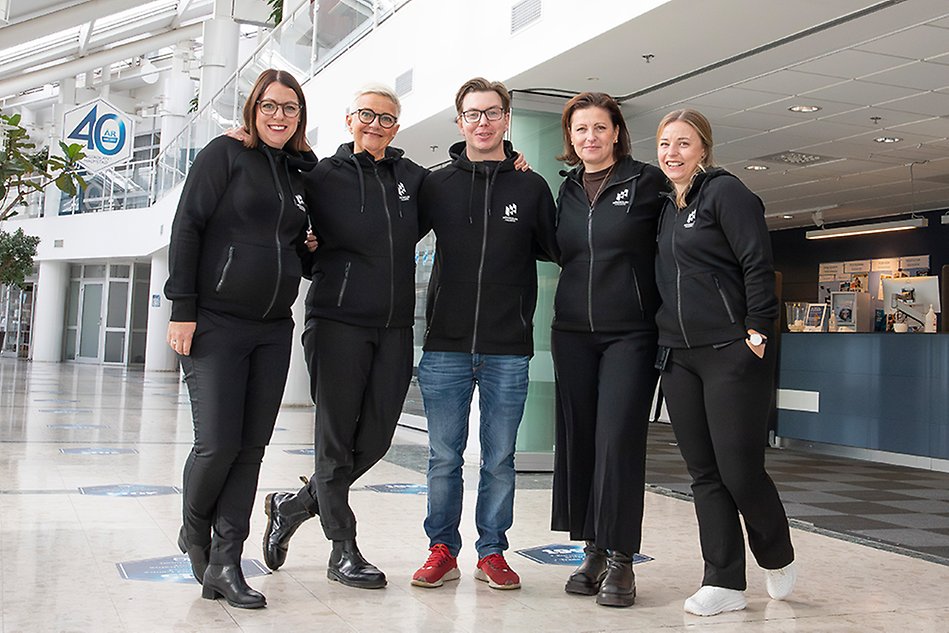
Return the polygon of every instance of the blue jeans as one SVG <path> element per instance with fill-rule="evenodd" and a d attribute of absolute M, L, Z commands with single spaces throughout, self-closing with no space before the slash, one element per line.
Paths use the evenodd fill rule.
<path fill-rule="evenodd" d="M 445 544 L 454 557 L 461 549 L 459 526 L 462 511 L 463 481 L 462 477 L 463 455 L 466 446 L 471 399 L 475 384 L 479 386 L 481 456 L 476 514 L 476 524 L 479 536 L 476 546 L 479 558 L 508 549 L 506 531 L 512 526 L 515 482 L 514 460 L 515 442 L 527 395 L 529 357 L 518 355 L 487 355 L 456 352 L 424 352 L 418 368 L 418 377 L 428 423 L 430 454 L 427 478 L 428 488 L 428 511 L 424 526 L 431 545 Z"/>

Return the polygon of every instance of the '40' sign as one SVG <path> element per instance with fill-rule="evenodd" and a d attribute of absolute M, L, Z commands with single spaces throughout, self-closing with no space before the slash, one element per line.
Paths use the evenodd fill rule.
<path fill-rule="evenodd" d="M 96 99 L 65 113 L 64 119 L 65 143 L 68 145 L 76 143 L 81 144 L 86 155 L 82 162 L 92 173 L 114 164 L 128 160 L 132 152 L 132 119 L 104 99 Z"/>

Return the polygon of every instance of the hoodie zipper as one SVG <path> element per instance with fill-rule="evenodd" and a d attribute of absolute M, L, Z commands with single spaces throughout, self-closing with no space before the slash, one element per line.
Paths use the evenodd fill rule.
<path fill-rule="evenodd" d="M 593 301 L 592 292 L 594 271 L 595 251 L 593 239 L 593 214 L 596 204 L 608 190 L 616 186 L 630 182 L 639 177 L 640 173 L 625 179 L 611 184 L 607 183 L 606 187 L 600 193 L 589 205 L 587 224 L 587 241 L 589 257 L 587 292 L 587 313 L 589 326 L 591 333 L 595 331 L 593 316 Z M 580 187 L 582 195 L 586 197 L 586 191 L 581 182 L 571 179 Z M 637 295 L 639 294 L 638 283 L 637 285 Z"/>
<path fill-rule="evenodd" d="M 285 209 L 285 199 L 277 172 L 274 158 L 268 153 L 267 155 L 270 162 L 271 169 L 280 205 L 280 209 L 274 229 L 274 239 L 275 245 L 277 270 L 273 293 L 269 303 L 261 318 L 266 317 L 270 312 L 274 305 L 279 293 L 280 286 L 280 282 L 282 275 L 282 257 L 280 239 L 280 228 Z M 289 171 L 288 173 L 288 186 L 289 184 Z"/>
<path fill-rule="evenodd" d="M 677 315 L 684 342 L 687 348 L 691 348 L 685 328 L 682 310 L 681 283 L 681 271 L 676 252 L 676 242 L 675 240 L 679 214 L 683 210 L 677 210 L 675 218 L 671 228 L 671 251 L 676 270 L 676 305 Z"/>
<path fill-rule="evenodd" d="M 643 321 L 647 320 L 646 319 L 646 313 L 636 271 L 635 266 L 631 266 L 635 291 L 640 308 Z"/>
<path fill-rule="evenodd" d="M 730 322 L 734 324 L 736 321 L 733 312 L 722 287 L 719 279 L 717 275 L 713 274 L 712 278 L 723 303 L 729 318 Z"/>
<path fill-rule="evenodd" d="M 485 190 L 483 216 L 483 232 L 480 258 L 478 271 L 474 320 L 472 339 L 471 354 L 475 354 L 477 340 L 480 309 L 480 303 L 482 288 L 482 281 L 486 249 L 488 225 L 489 198 L 490 190 L 490 180 L 487 168 L 485 170 Z"/>
<path fill-rule="evenodd" d="M 386 190 L 378 171 L 377 165 L 374 162 L 373 167 L 374 175 L 380 187 L 387 223 L 388 238 L 389 246 L 390 274 L 389 283 L 390 295 L 389 310 L 385 326 L 387 329 L 389 327 L 393 316 L 395 293 L 394 284 L 395 265 L 394 260 L 394 246 L 392 220 L 387 201 Z"/>
<path fill-rule="evenodd" d="M 338 296 L 337 307 L 340 307 L 342 302 L 343 298 L 348 282 L 349 275 L 351 264 L 351 262 L 347 262 L 344 269 L 344 277 L 341 286 L 340 291 Z"/>
<path fill-rule="evenodd" d="M 226 279 L 227 274 L 230 267 L 232 263 L 234 252 L 234 246 L 229 246 L 227 258 L 224 266 L 218 283 L 215 288 L 215 292 L 220 292 Z"/>

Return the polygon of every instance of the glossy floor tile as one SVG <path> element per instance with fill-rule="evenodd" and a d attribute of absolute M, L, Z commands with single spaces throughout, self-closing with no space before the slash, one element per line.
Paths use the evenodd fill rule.
<path fill-rule="evenodd" d="M 647 492 L 643 552 L 653 560 L 636 565 L 639 596 L 631 609 L 599 608 L 592 599 L 564 594 L 563 584 L 572 567 L 540 564 L 517 554 L 514 550 L 567 542 L 562 534 L 549 531 L 550 491 L 546 475 L 520 476 L 508 562 L 522 575 L 523 589 L 499 592 L 472 578 L 476 559 L 471 546 L 476 537 L 473 518 L 477 469 L 466 467 L 461 580 L 437 589 L 412 588 L 408 580 L 428 554 L 423 530 L 426 496 L 377 492 L 364 487 L 373 484 L 424 484 L 425 435 L 400 429 L 391 454 L 352 489 L 352 503 L 359 520 L 359 543 L 364 554 L 388 574 L 388 588 L 372 591 L 352 589 L 327 580 L 324 567 L 330 550 L 315 519 L 302 527 L 292 541 L 288 562 L 280 571 L 248 579 L 269 598 L 266 610 L 245 611 L 201 598 L 198 586 L 169 573 L 163 581 L 129 580 L 119 572 L 147 559 L 181 557 L 175 545 L 180 518 L 180 470 L 190 446 L 191 429 L 187 393 L 176 375 L 73 364 L 46 364 L 0 359 L 0 632 L 100 631 L 461 632 L 657 631 L 774 632 L 948 631 L 949 566 L 800 529 L 792 530 L 800 571 L 798 588 L 787 603 L 767 599 L 762 572 L 749 562 L 748 609 L 707 619 L 684 614 L 681 602 L 698 587 L 702 571 L 692 504 L 681 495 Z M 783 493 L 808 493 L 786 503 L 806 505 L 813 516 L 849 517 L 836 504 L 858 504 L 868 520 L 887 525 L 866 530 L 923 530 L 944 536 L 945 527 L 916 526 L 917 500 L 927 498 L 912 492 L 942 480 L 937 476 L 897 479 L 913 485 L 867 495 L 861 478 L 875 479 L 872 468 L 833 480 L 780 467 L 775 474 Z M 312 472 L 312 456 L 298 452 L 311 446 L 312 411 L 301 408 L 285 408 L 264 462 L 246 559 L 260 560 L 260 538 L 266 521 L 261 502 L 268 491 L 296 489 L 299 476 Z M 654 442 L 668 447 L 667 428 L 657 428 Z M 166 569 L 153 564 L 149 575 L 159 579 Z M 670 456 L 667 483 L 674 483 Z"/>

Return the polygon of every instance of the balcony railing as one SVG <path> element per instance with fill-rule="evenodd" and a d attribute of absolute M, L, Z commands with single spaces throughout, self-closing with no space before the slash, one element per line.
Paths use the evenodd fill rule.
<path fill-rule="evenodd" d="M 83 194 L 73 199 L 63 199 L 59 207 L 59 215 L 139 208 L 151 205 L 184 180 L 197 152 L 211 139 L 240 123 L 243 104 L 253 83 L 263 69 L 276 68 L 290 71 L 303 85 L 355 43 L 370 32 L 410 0 L 302 0 L 301 4 L 294 10 L 267 36 L 250 57 L 204 107 L 197 111 L 182 131 L 152 160 L 126 162 L 89 177 L 90 187 Z M 42 196 L 35 196 L 15 217 L 22 219 L 42 216 Z"/>

